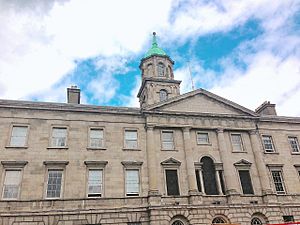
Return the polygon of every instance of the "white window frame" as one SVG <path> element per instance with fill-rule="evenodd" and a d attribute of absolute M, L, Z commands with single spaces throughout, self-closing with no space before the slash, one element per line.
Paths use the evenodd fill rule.
<path fill-rule="evenodd" d="M 126 168 L 125 171 L 125 191 L 126 197 L 135 197 L 140 196 L 140 188 L 141 184 L 140 179 L 140 169 L 136 168 Z M 137 172 L 138 184 L 137 182 L 138 186 L 138 191 L 133 193 L 134 192 L 130 193 L 129 193 L 127 189 L 128 188 L 127 184 L 128 186 L 127 179 L 127 172 L 129 172 L 130 171 L 135 171 Z"/>
<path fill-rule="evenodd" d="M 3 172 L 3 182 L 2 195 L 2 199 L 5 200 L 16 200 L 20 198 L 20 194 L 22 181 L 23 173 L 23 169 L 21 168 L 5 168 Z M 9 198 L 4 196 L 5 187 L 6 187 L 5 183 L 7 176 L 7 172 L 10 171 L 18 171 L 19 173 L 18 188 L 17 197 L 15 198 Z"/>
<path fill-rule="evenodd" d="M 127 197 L 136 197 L 141 196 L 142 188 L 142 184 L 141 167 L 143 163 L 144 162 L 132 161 L 122 161 L 121 164 L 123 165 L 124 183 L 124 196 Z M 138 186 L 138 193 L 134 194 L 131 194 L 127 193 L 127 171 L 130 170 L 134 170 L 138 171 L 138 177 L 139 181 Z"/>
<path fill-rule="evenodd" d="M 104 127 L 89 127 L 88 134 L 88 149 L 100 149 L 104 150 L 106 149 L 105 146 L 105 131 Z M 92 146 L 91 143 L 91 134 L 93 130 L 102 131 L 102 141 L 102 145 L 97 147 L 98 146 Z M 101 138 L 97 138 L 100 139 L 101 139 Z"/>
<path fill-rule="evenodd" d="M 261 134 L 261 139 L 263 147 L 265 153 L 276 153 L 275 146 L 272 135 L 263 134 L 262 136 Z M 264 137 L 269 137 L 271 141 L 272 149 L 266 149 L 265 146 Z"/>
<path fill-rule="evenodd" d="M 291 149 L 291 153 L 294 154 L 300 154 L 300 148 L 298 138 L 299 137 L 290 135 L 289 137 L 288 135 L 288 141 Z M 296 145 L 295 145 L 297 149 L 297 151 L 294 151 L 293 144 L 292 144 L 290 139 L 294 139 L 294 140 L 296 143 Z"/>
<path fill-rule="evenodd" d="M 27 148 L 28 146 L 28 142 L 29 130 L 30 126 L 27 124 L 12 124 L 11 126 L 9 139 L 7 147 L 18 148 Z M 26 133 L 24 144 L 25 145 L 12 145 L 13 132 L 14 128 L 15 127 L 25 127 L 27 128 Z"/>
<path fill-rule="evenodd" d="M 271 177 L 273 187 L 276 194 L 283 195 L 287 193 L 285 183 L 283 171 L 283 167 L 282 165 L 278 166 L 280 165 L 268 165 L 270 172 L 270 179 Z M 282 184 L 283 191 L 277 191 L 276 189 L 276 185 L 273 177 L 273 173 L 271 172 L 279 172 L 281 181 L 281 186 Z"/>
<path fill-rule="evenodd" d="M 198 131 L 196 133 L 196 140 L 198 145 L 210 145 L 210 141 L 209 134 L 208 132 Z M 199 140 L 198 136 L 201 135 L 203 134 L 207 135 L 207 142 L 199 142 Z"/>
<path fill-rule="evenodd" d="M 104 187 L 103 183 L 104 183 L 103 181 L 104 173 L 102 168 L 88 168 L 87 185 L 87 197 L 90 198 L 98 198 L 103 197 L 103 185 Z M 100 185 L 100 192 L 93 192 L 93 193 L 89 191 L 90 185 L 90 175 L 91 171 L 99 171 L 100 173 L 101 180 Z"/>
<path fill-rule="evenodd" d="M 124 141 L 123 145 L 124 145 L 123 149 L 128 150 L 138 150 L 139 148 L 139 134 L 138 129 L 134 128 L 125 128 L 123 134 Z M 126 139 L 126 132 L 136 132 L 136 139 Z M 126 142 L 128 141 L 126 140 L 131 141 L 136 141 L 136 146 L 134 147 L 127 146 Z"/>
<path fill-rule="evenodd" d="M 243 142 L 243 138 L 241 133 L 230 133 L 230 137 L 232 149 L 233 152 L 245 152 L 244 144 Z M 240 149 L 235 149 L 234 145 L 235 146 L 238 146 L 234 143 L 233 138 L 233 136 L 239 136 L 240 138 Z"/>
<path fill-rule="evenodd" d="M 157 77 L 158 77 L 162 78 L 160 77 L 166 77 L 166 75 L 165 71 L 166 67 L 164 63 L 162 62 L 158 62 L 157 67 Z M 160 73 L 160 72 L 162 72 L 161 76 Z"/>
<path fill-rule="evenodd" d="M 175 132 L 172 130 L 161 130 L 161 146 L 162 150 L 170 151 L 175 150 Z M 172 147 L 170 148 L 165 148 L 164 144 L 163 135 L 165 133 L 172 133 L 172 142 L 168 142 L 168 143 L 172 143 Z"/>
<path fill-rule="evenodd" d="M 67 126 L 53 125 L 51 128 L 51 133 L 49 143 L 50 148 L 60 148 L 64 149 L 68 148 L 68 142 L 69 130 Z M 66 131 L 65 141 L 65 145 L 63 146 L 61 146 L 53 145 L 53 133 L 55 129 L 65 129 Z"/>
<path fill-rule="evenodd" d="M 64 185 L 65 169 L 61 167 L 49 167 L 48 169 L 47 167 L 46 176 L 46 180 L 45 195 L 45 199 L 61 199 L 63 195 L 64 187 Z M 57 196 L 53 197 L 48 197 L 48 189 L 49 175 L 49 171 L 61 171 L 62 176 L 61 181 L 60 191 L 60 195 L 58 198 Z"/>

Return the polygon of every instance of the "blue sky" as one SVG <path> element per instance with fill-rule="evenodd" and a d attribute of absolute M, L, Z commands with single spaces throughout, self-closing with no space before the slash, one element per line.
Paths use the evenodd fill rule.
<path fill-rule="evenodd" d="M 174 69 L 175 79 L 182 80 L 181 93 L 191 91 L 191 75 L 197 89 L 201 87 L 253 110 L 264 101 L 269 100 L 277 105 L 278 115 L 300 116 L 300 2 L 296 0 L 238 0 L 199 0 L 181 1 L 177 0 L 151 1 L 134 0 L 122 1 L 94 1 L 66 0 L 62 1 L 48 0 L 8 1 L 0 0 L 0 98 L 60 102 L 66 102 L 66 88 L 74 84 L 80 87 L 82 94 L 82 102 L 88 104 L 138 107 L 137 93 L 141 80 L 139 68 L 140 61 L 151 45 L 152 32 L 157 31 L 159 45 L 175 62 Z"/>

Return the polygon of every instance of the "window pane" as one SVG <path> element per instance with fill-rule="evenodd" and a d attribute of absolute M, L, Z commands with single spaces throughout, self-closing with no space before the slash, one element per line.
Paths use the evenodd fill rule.
<path fill-rule="evenodd" d="M 177 170 L 166 170 L 166 175 L 167 191 L 167 195 L 180 195 L 179 190 L 178 179 Z"/>
<path fill-rule="evenodd" d="M 208 133 L 197 133 L 197 143 L 200 144 L 205 144 L 209 143 Z"/>
<path fill-rule="evenodd" d="M 241 135 L 239 134 L 231 134 L 232 144 L 234 152 L 235 151 L 242 151 L 243 149 Z"/>
<path fill-rule="evenodd" d="M 281 171 L 272 171 L 271 174 L 272 172 L 272 176 L 275 188 L 277 193 L 285 193 L 283 182 L 282 175 Z"/>
<path fill-rule="evenodd" d="M 26 142 L 26 139 L 28 127 L 22 126 L 13 126 L 12 131 L 11 139 L 10 144 L 12 146 L 25 146 Z"/>
<path fill-rule="evenodd" d="M 60 196 L 61 191 L 62 177 L 62 170 L 49 170 L 48 172 L 48 176 L 47 193 L 47 198 L 59 198 Z"/>
<path fill-rule="evenodd" d="M 274 148 L 272 140 L 272 137 L 270 136 L 262 136 L 264 148 L 266 152 L 274 152 Z"/>
<path fill-rule="evenodd" d="M 15 199 L 18 198 L 19 189 L 20 185 L 21 171 L 19 170 L 8 170 L 4 172 L 6 173 L 5 174 L 4 187 L 3 198 L 7 198 L 5 199 L 11 198 Z"/>
<path fill-rule="evenodd" d="M 292 152 L 299 152 L 299 146 L 298 142 L 297 137 L 289 137 L 288 140 L 289 138 L 289 142 L 291 146 L 292 150 Z"/>
<path fill-rule="evenodd" d="M 163 77 L 164 75 L 164 64 L 160 63 L 158 65 L 158 75 L 159 77 Z"/>
<path fill-rule="evenodd" d="M 168 97 L 168 95 L 166 91 L 164 90 L 160 90 L 160 94 L 159 92 L 160 96 L 160 101 L 163 101 L 167 99 Z"/>
<path fill-rule="evenodd" d="M 131 148 L 131 149 L 139 147 L 137 145 L 137 131 L 125 131 L 125 147 L 127 148 Z"/>
<path fill-rule="evenodd" d="M 89 170 L 88 188 L 88 196 L 101 196 L 102 190 L 102 174 L 103 174 L 102 170 Z"/>
<path fill-rule="evenodd" d="M 66 146 L 67 129 L 65 128 L 53 128 L 52 135 L 52 146 L 57 147 L 61 147 Z"/>
<path fill-rule="evenodd" d="M 98 148 L 103 147 L 103 130 L 101 129 L 91 129 L 90 132 L 90 147 Z"/>
<path fill-rule="evenodd" d="M 243 193 L 244 194 L 254 194 L 251 180 L 250 173 L 248 170 L 242 170 L 238 171 L 239 173 L 239 175 L 242 187 Z"/>
<path fill-rule="evenodd" d="M 165 131 L 163 132 L 162 133 L 162 148 L 167 150 L 171 150 L 174 149 L 173 134 L 173 132 L 172 131 L 168 132 L 170 131 Z"/>
<path fill-rule="evenodd" d="M 139 171 L 137 170 L 126 170 L 126 194 L 129 195 L 138 195 L 139 193 Z"/>

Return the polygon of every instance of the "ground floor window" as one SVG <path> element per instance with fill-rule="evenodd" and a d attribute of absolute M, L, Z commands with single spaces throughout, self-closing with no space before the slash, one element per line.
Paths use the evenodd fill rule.
<path fill-rule="evenodd" d="M 178 220 L 175 221 L 171 224 L 174 225 L 184 225 L 184 223 L 182 221 Z"/>

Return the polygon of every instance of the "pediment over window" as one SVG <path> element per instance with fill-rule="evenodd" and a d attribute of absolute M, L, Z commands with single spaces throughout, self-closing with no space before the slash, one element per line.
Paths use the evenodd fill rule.
<path fill-rule="evenodd" d="M 144 162 L 138 161 L 122 161 L 121 164 L 125 167 L 140 167 L 143 163 Z"/>
<path fill-rule="evenodd" d="M 23 166 L 27 165 L 28 161 L 1 161 L 1 163 L 3 166 L 4 167 L 25 167 Z"/>
<path fill-rule="evenodd" d="M 238 162 L 234 163 L 234 166 L 245 167 L 249 167 L 253 164 L 252 163 L 244 159 L 239 160 Z"/>
<path fill-rule="evenodd" d="M 168 158 L 170 159 L 164 160 L 165 161 L 161 162 L 161 165 L 166 166 L 180 166 L 181 164 L 181 162 L 173 158 Z"/>

